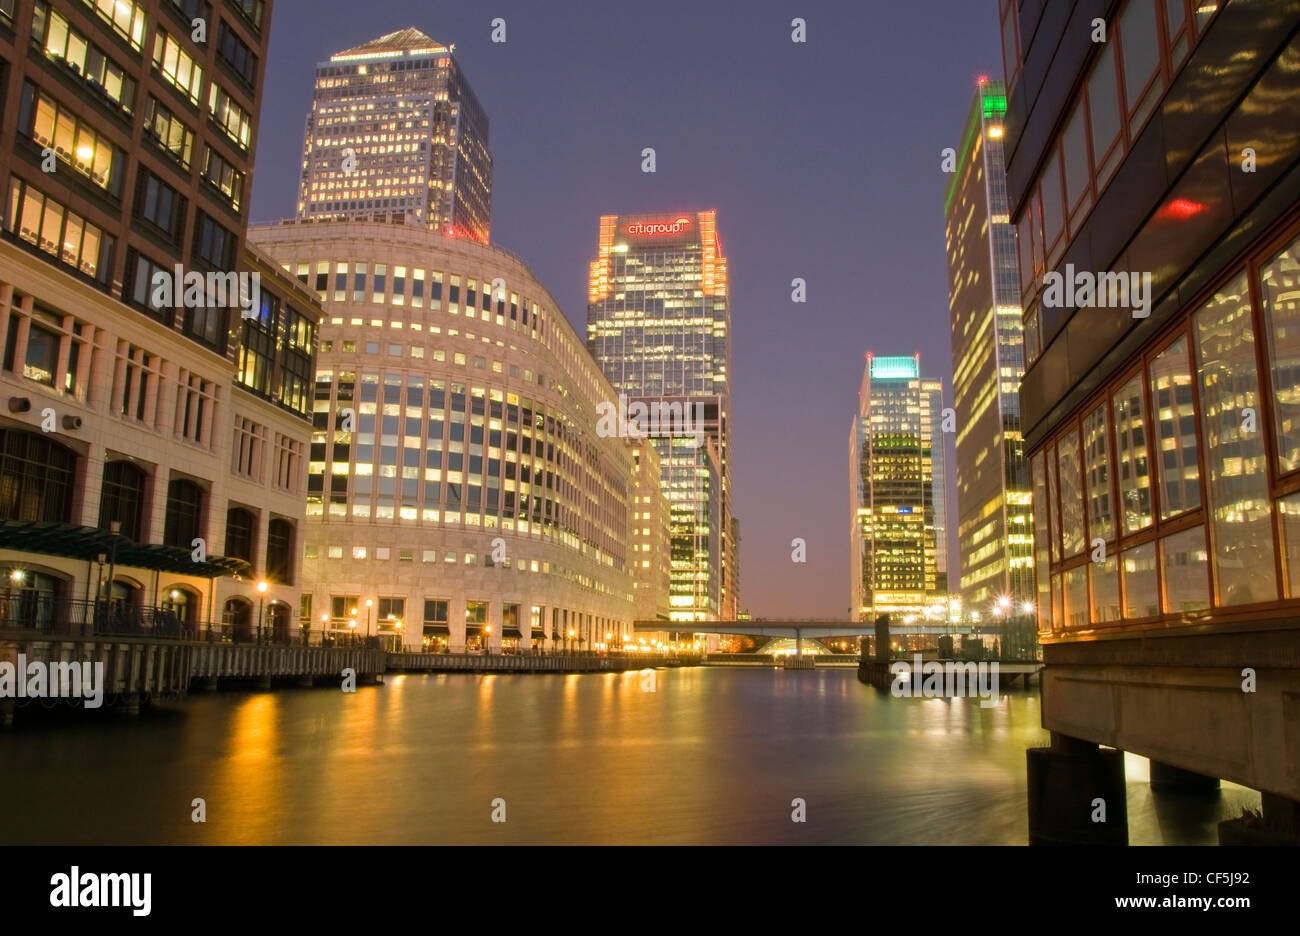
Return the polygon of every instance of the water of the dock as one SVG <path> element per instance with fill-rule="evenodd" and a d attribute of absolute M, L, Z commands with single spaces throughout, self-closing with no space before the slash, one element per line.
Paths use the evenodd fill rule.
<path fill-rule="evenodd" d="M 159 712 L 17 727 L 0 733 L 1 843 L 696 843 L 1023 844 L 1026 840 L 1026 747 L 1045 743 L 1036 692 L 1017 690 L 989 709 L 972 700 L 897 700 L 859 682 L 852 668 L 809 671 L 697 668 L 587 675 L 395 675 L 353 694 L 322 688 L 196 695 Z M 1217 822 L 1259 802 L 1257 793 L 1227 784 L 1214 799 L 1155 798 L 1145 782 L 1146 761 L 1128 757 L 1130 842 L 1214 844 Z M 191 822 L 195 797 L 206 801 L 207 823 Z M 796 797 L 806 802 L 806 823 L 791 822 Z M 505 800 L 505 823 L 492 821 L 495 798 Z"/>

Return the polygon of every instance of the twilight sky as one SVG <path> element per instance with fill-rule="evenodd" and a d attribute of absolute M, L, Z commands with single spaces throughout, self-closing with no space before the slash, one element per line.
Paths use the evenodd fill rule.
<path fill-rule="evenodd" d="M 945 405 L 950 405 L 951 368 L 942 205 L 947 176 L 938 169 L 943 147 L 956 147 L 979 74 L 1003 77 L 995 0 L 747 0 L 739 2 L 529 0 L 275 0 L 256 161 L 251 218 L 258 222 L 294 215 L 304 120 L 310 104 L 314 65 L 335 52 L 409 25 L 450 44 L 489 118 L 494 167 L 492 241 L 523 256 L 560 304 L 579 336 L 585 336 L 586 281 L 602 213 L 717 210 L 719 238 L 729 264 L 733 327 L 732 491 L 741 526 L 741 605 L 757 616 L 846 618 L 849 605 L 849 427 L 866 353 L 920 355 L 924 374 L 945 380 Z M 798 275 L 808 282 L 808 303 L 792 305 L 790 280 Z M 791 563 L 791 539 L 807 540 L 807 564 Z M 641 149 L 656 148 L 657 173 L 641 173 Z M 807 43 L 791 42 L 791 19 L 807 20 Z M 492 44 L 490 22 L 506 19 L 507 43 Z M 949 483 L 949 524 L 955 524 L 955 486 Z"/>

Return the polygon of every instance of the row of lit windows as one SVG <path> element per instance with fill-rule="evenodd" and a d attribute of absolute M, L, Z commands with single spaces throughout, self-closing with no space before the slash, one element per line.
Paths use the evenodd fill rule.
<path fill-rule="evenodd" d="M 1186 328 L 1147 357 L 1144 366 L 1124 379 L 1032 459 L 1040 628 L 1045 631 L 1300 597 L 1300 493 L 1300 391 L 1300 242 L 1300 238 L 1260 264 L 1238 273 L 1192 315 Z M 1266 335 L 1268 382 L 1260 382 L 1255 337 L 1261 324 Z M 1252 309 L 1248 277 L 1256 276 L 1262 304 Z"/>

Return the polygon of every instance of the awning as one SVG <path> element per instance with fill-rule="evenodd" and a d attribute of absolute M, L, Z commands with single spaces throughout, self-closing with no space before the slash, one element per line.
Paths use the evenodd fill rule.
<path fill-rule="evenodd" d="M 194 562 L 191 550 L 180 547 L 137 543 L 126 537 L 96 528 L 62 523 L 21 521 L 0 521 L 0 548 L 95 562 L 100 555 L 114 556 L 113 544 L 116 540 L 115 562 L 119 566 L 166 572 L 203 578 L 217 578 L 230 575 L 251 575 L 251 566 L 245 560 L 225 557 L 209 557 L 205 562 Z"/>
<path fill-rule="evenodd" d="M 518 627 L 508 627 L 503 629 L 502 634 L 504 637 L 521 638 L 522 634 Z"/>
<path fill-rule="evenodd" d="M 423 633 L 428 634 L 449 634 L 450 630 L 449 625 L 436 623 L 425 623 L 423 626 Z"/>

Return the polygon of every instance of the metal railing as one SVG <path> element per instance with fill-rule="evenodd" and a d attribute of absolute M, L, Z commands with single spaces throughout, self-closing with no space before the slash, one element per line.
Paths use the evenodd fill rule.
<path fill-rule="evenodd" d="M 195 629 L 172 610 L 136 606 L 124 601 L 92 601 L 65 599 L 32 591 L 26 591 L 0 598 L 0 630 L 34 631 L 40 634 L 78 636 L 136 636 L 174 640 L 194 640 Z"/>

